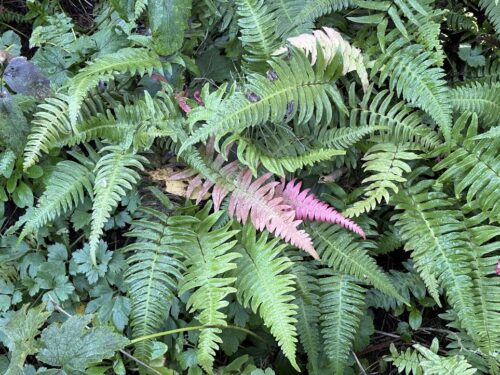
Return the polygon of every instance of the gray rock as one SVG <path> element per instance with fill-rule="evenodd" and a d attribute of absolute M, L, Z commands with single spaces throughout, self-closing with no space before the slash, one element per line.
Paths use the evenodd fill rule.
<path fill-rule="evenodd" d="M 23 57 L 16 57 L 11 59 L 4 71 L 3 78 L 5 82 L 10 88 L 12 90 L 17 93 L 43 98 L 49 96 L 51 92 L 49 80 L 43 75 L 35 64 Z"/>

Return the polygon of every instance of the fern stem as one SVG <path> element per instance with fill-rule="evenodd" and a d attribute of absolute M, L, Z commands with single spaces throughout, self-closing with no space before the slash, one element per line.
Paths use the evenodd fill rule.
<path fill-rule="evenodd" d="M 180 328 L 161 332 L 153 334 L 142 336 L 129 341 L 129 345 L 132 345 L 142 341 L 149 340 L 160 337 L 167 336 L 173 334 L 191 331 L 200 330 L 211 328 L 226 329 L 226 328 L 240 331 L 245 333 L 263 342 L 266 341 L 256 334 L 251 331 L 241 327 L 229 325 L 199 325 L 201 326 L 196 326 Z"/>

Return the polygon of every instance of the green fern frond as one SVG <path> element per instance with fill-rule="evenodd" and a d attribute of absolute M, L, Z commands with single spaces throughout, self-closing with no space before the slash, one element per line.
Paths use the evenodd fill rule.
<path fill-rule="evenodd" d="M 497 0 L 480 0 L 479 5 L 486 15 L 488 19 L 493 26 L 495 30 L 497 35 L 500 34 L 500 5 Z"/>
<path fill-rule="evenodd" d="M 16 162 L 17 156 L 12 150 L 8 149 L 0 153 L 0 173 L 3 177 L 8 178 L 10 177 L 14 168 Z"/>
<path fill-rule="evenodd" d="M 26 221 L 19 237 L 20 241 L 27 235 L 36 231 L 62 214 L 70 211 L 84 200 L 85 195 L 92 196 L 93 192 L 92 186 L 94 179 L 93 169 L 94 165 L 88 158 L 87 163 L 83 164 L 69 160 L 63 160 L 57 164 L 48 181 L 45 191 L 38 201 L 37 206 L 29 210 L 26 216 L 22 220 Z"/>
<path fill-rule="evenodd" d="M 500 169 L 499 141 L 494 139 L 476 139 L 478 119 L 475 114 L 464 113 L 457 121 L 453 131 L 459 133 L 471 119 L 467 129 L 467 134 L 464 140 L 461 135 L 456 137 L 457 144 L 455 150 L 432 168 L 437 171 L 445 170 L 438 180 L 444 183 L 451 180 L 454 184 L 456 197 L 460 197 L 463 192 L 467 191 L 466 199 L 469 203 L 476 199 L 481 210 L 489 215 L 492 220 L 500 222 Z"/>
<path fill-rule="evenodd" d="M 477 370 L 473 368 L 465 359 L 463 356 L 456 356 L 444 357 L 440 356 L 429 349 L 418 344 L 413 347 L 421 354 L 422 358 L 420 365 L 426 375 L 454 375 L 458 374 L 465 375 L 473 375 L 477 373 Z"/>
<path fill-rule="evenodd" d="M 294 304 L 298 306 L 297 313 L 297 329 L 299 340 L 304 349 L 307 354 L 311 374 L 317 374 L 319 370 L 318 356 L 321 350 L 320 341 L 319 318 L 320 318 L 319 301 L 319 290 L 318 281 L 316 277 L 316 268 L 312 262 L 305 262 L 300 255 L 293 255 L 293 253 L 288 253 L 292 263 L 291 272 L 295 277 L 296 290 Z"/>
<path fill-rule="evenodd" d="M 449 301 L 457 313 L 463 326 L 471 333 L 475 319 L 474 309 L 473 286 L 470 274 L 472 260 L 467 241 L 464 223 L 460 221 L 461 217 L 460 212 L 453 209 L 453 204 L 445 193 L 428 191 L 428 188 L 435 181 L 423 181 L 402 191 L 395 197 L 396 209 L 403 210 L 403 212 L 394 216 L 395 224 L 405 242 L 405 249 L 412 252 L 411 256 L 415 263 L 416 268 L 425 282 L 430 294 L 435 300 L 439 302 L 438 282 L 445 290 Z"/>
<path fill-rule="evenodd" d="M 389 77 L 389 85 L 392 90 L 396 91 L 397 95 L 402 97 L 413 105 L 423 110 L 434 120 L 441 130 L 446 141 L 450 139 L 451 117 L 451 108 L 448 88 L 444 79 L 445 73 L 441 68 L 433 67 L 432 53 L 427 51 L 419 44 L 406 45 L 404 40 L 399 39 L 392 43 L 376 61 L 372 70 L 372 76 L 379 74 L 379 85 L 382 85 Z"/>
<path fill-rule="evenodd" d="M 269 0 L 270 7 L 273 11 L 276 17 L 275 22 L 276 26 L 276 34 L 280 37 L 289 35 L 283 35 L 292 29 L 292 25 L 293 25 L 298 15 L 304 7 L 305 3 L 303 0 Z"/>
<path fill-rule="evenodd" d="M 279 42 L 275 34 L 276 26 L 274 13 L 264 0 L 236 0 L 238 20 L 241 35 L 240 39 L 244 48 L 247 53 L 243 56 L 251 69 L 255 71 L 265 71 L 265 63 L 270 58 L 272 53 L 279 47 Z"/>
<path fill-rule="evenodd" d="M 301 11 L 295 16 L 293 24 L 284 32 L 287 34 L 293 34 L 295 35 L 304 32 L 307 28 L 311 28 L 316 20 L 320 17 L 327 14 L 345 9 L 353 5 L 353 1 L 349 0 L 317 0 L 313 1 L 307 1 L 303 3 Z"/>
<path fill-rule="evenodd" d="M 334 148 L 324 149 L 312 149 L 300 155 L 292 156 L 284 156 L 270 155 L 247 139 L 242 137 L 238 139 L 237 152 L 238 160 L 243 164 L 249 167 L 253 174 L 257 176 L 257 169 L 260 164 L 268 171 L 280 176 L 284 177 L 286 172 L 292 173 L 307 166 L 311 166 L 319 162 L 329 160 L 335 156 L 344 155 L 345 151 L 333 149 Z"/>
<path fill-rule="evenodd" d="M 94 195 L 92 211 L 91 228 L 89 239 L 90 252 L 93 264 L 96 264 L 96 252 L 103 228 L 110 216 L 113 209 L 117 207 L 121 199 L 128 191 L 132 189 L 140 178 L 140 176 L 136 169 L 143 170 L 143 164 L 147 163 L 147 159 L 119 146 L 107 146 L 99 151 L 103 155 L 96 164 L 95 169 Z"/>
<path fill-rule="evenodd" d="M 363 159 L 364 160 L 363 169 L 374 173 L 361 182 L 370 184 L 365 189 L 365 199 L 355 202 L 353 206 L 347 209 L 344 214 L 349 217 L 358 216 L 365 212 L 371 211 L 384 200 L 388 203 L 392 195 L 397 193 L 399 189 L 398 185 L 406 181 L 402 174 L 411 172 L 410 166 L 405 162 L 416 160 L 420 158 L 417 154 L 410 152 L 414 147 L 410 144 L 377 143 L 369 149 Z"/>
<path fill-rule="evenodd" d="M 464 72 L 464 80 L 456 83 L 456 84 L 469 86 L 475 83 L 480 83 L 478 84 L 492 86 L 496 83 L 500 81 L 500 60 L 494 60 L 492 61 L 487 61 L 484 67 L 472 68 L 466 69 Z"/>
<path fill-rule="evenodd" d="M 485 126 L 490 125 L 496 125 L 496 121 L 500 118 L 500 82 L 495 82 L 497 83 L 487 84 L 473 83 L 455 88 L 450 93 L 450 101 L 455 111 L 461 114 L 466 111 L 476 112 L 485 123 Z"/>
<path fill-rule="evenodd" d="M 127 258 L 128 267 L 124 275 L 125 281 L 128 286 L 128 293 L 132 304 L 130 316 L 130 323 L 133 338 L 156 333 L 162 326 L 168 314 L 169 308 L 177 290 L 178 283 L 185 269 L 181 260 L 184 256 L 183 246 L 193 241 L 194 233 L 188 228 L 198 220 L 188 216 L 177 216 L 169 217 L 158 211 L 151 209 L 144 209 L 147 218 L 134 221 L 130 232 L 125 235 L 133 238 L 134 242 L 124 247 L 121 251 L 132 254 Z M 135 355 L 143 360 L 149 361 L 153 348 L 152 341 L 141 341 L 135 344 Z"/>
<path fill-rule="evenodd" d="M 374 259 L 369 256 L 368 252 L 373 245 L 370 241 L 361 240 L 350 232 L 345 231 L 341 228 L 337 226 L 333 226 L 326 223 L 313 223 L 308 226 L 308 231 L 311 235 L 318 253 L 325 264 L 339 272 L 348 274 L 353 276 L 376 287 L 376 288 L 389 295 L 404 301 L 402 297 L 395 291 L 395 287 L 387 276 L 376 263 Z"/>
<path fill-rule="evenodd" d="M 189 291 L 193 291 L 186 304 L 187 309 L 192 312 L 198 312 L 196 319 L 203 325 L 227 325 L 227 316 L 222 310 L 229 304 L 225 298 L 236 291 L 233 285 L 236 278 L 227 276 L 227 272 L 236 268 L 235 260 L 240 257 L 239 253 L 232 250 L 237 241 L 231 240 L 238 231 L 234 230 L 229 230 L 231 223 L 219 229 L 212 229 L 223 212 L 208 215 L 211 206 L 207 206 L 195 216 L 200 221 L 192 227 L 196 234 L 193 241 L 185 246 L 185 264 L 187 271 L 179 288 L 179 295 Z M 207 372 L 211 373 L 216 352 L 222 340 L 219 336 L 221 329 L 217 328 L 209 328 L 201 331 L 198 341 L 197 357 L 200 364 Z"/>
<path fill-rule="evenodd" d="M 131 48 L 124 48 L 115 53 L 110 54 L 97 59 L 79 72 L 76 76 L 71 79 L 68 88 L 69 95 L 68 102 L 68 115 L 72 126 L 76 123 L 79 111 L 82 103 L 90 89 L 94 87 L 101 81 L 106 82 L 111 80 L 118 74 L 128 73 L 132 75 L 139 74 L 139 75 L 152 74 L 153 70 L 162 70 L 162 64 L 159 56 L 152 52 L 145 49 Z"/>
<path fill-rule="evenodd" d="M 475 225 L 467 221 L 467 228 L 468 242 L 472 250 L 471 254 L 473 258 L 473 267 L 472 277 L 474 285 L 474 298 L 476 318 L 474 322 L 474 330 L 472 336 L 475 343 L 486 356 L 491 373 L 496 374 L 500 372 L 500 363 L 495 358 L 500 350 L 500 281 L 495 271 L 498 260 L 498 256 L 495 255 L 495 251 L 499 248 L 500 227 L 492 225 Z"/>
<path fill-rule="evenodd" d="M 268 240 L 267 231 L 256 237 L 255 229 L 250 225 L 245 225 L 237 248 L 241 256 L 237 261 L 238 267 L 238 277 L 236 283 L 238 300 L 245 306 L 250 306 L 255 313 L 258 311 L 264 322 L 276 339 L 284 354 L 296 370 L 300 371 L 295 358 L 296 352 L 297 334 L 295 325 L 296 321 L 297 306 L 291 303 L 294 299 L 292 293 L 295 289 L 294 277 L 289 272 L 292 264 L 289 258 L 281 254 L 286 245 L 278 245 L 279 239 Z"/>
<path fill-rule="evenodd" d="M 342 71 L 338 53 L 332 63 L 325 67 L 323 58 L 318 58 L 318 62 L 313 67 L 302 52 L 294 50 L 290 62 L 276 58 L 272 59 L 269 64 L 277 78 L 272 80 L 264 76 L 252 73 L 247 77 L 248 83 L 244 88 L 244 92 L 236 92 L 223 100 L 225 87 L 208 95 L 208 89 L 204 90 L 205 107 L 199 107 L 191 111 L 189 115 L 189 120 L 191 128 L 201 121 L 205 122 L 202 126 L 194 130 L 193 134 L 183 144 L 180 150 L 181 154 L 188 147 L 202 141 L 206 141 L 209 136 L 214 136 L 218 139 L 228 133 L 239 133 L 247 128 L 267 122 L 281 122 L 286 118 L 290 119 L 296 116 L 299 123 L 305 123 L 314 117 L 318 124 L 323 118 L 327 122 L 331 121 L 332 115 L 332 103 L 342 111 L 346 111 L 341 98 L 333 83 L 340 75 Z"/>
<path fill-rule="evenodd" d="M 344 373 L 344 369 L 351 353 L 353 342 L 357 332 L 365 301 L 365 289 L 358 285 L 353 277 L 332 272 L 326 272 L 325 277 L 320 277 L 319 282 L 321 291 L 320 308 L 321 313 L 320 320 L 324 349 L 333 369 L 333 373 L 338 374 Z"/>
<path fill-rule="evenodd" d="M 326 129 L 324 132 L 320 133 L 320 137 L 321 143 L 326 146 L 335 148 L 341 150 L 347 150 L 368 135 L 381 130 L 386 130 L 387 128 L 383 126 L 371 126 L 353 126 L 330 129 Z M 350 117 L 351 119 L 354 117 Z"/>
<path fill-rule="evenodd" d="M 429 126 L 424 123 L 422 113 L 412 108 L 403 101 L 393 101 L 394 94 L 384 89 L 372 97 L 370 89 L 363 98 L 362 102 L 358 104 L 351 110 L 349 120 L 350 127 L 357 126 L 361 128 L 382 126 L 386 128 L 386 132 L 380 132 L 384 139 L 390 139 L 394 142 L 399 143 L 403 143 L 407 142 L 420 144 L 425 150 L 430 150 L 441 144 L 441 140 L 438 133 Z"/>
<path fill-rule="evenodd" d="M 393 343 L 391 343 L 390 348 L 391 355 L 388 359 L 388 361 L 392 362 L 397 369 L 400 374 L 404 373 L 406 375 L 414 374 L 415 375 L 422 375 L 422 370 L 420 366 L 420 363 L 422 359 L 418 352 L 412 348 L 408 348 L 404 351 L 398 352 L 398 351 Z"/>
<path fill-rule="evenodd" d="M 399 372 L 408 375 L 412 374 L 415 375 L 456 375 L 460 374 L 471 375 L 478 373 L 476 369 L 472 367 L 462 355 L 441 356 L 437 354 L 438 347 L 436 338 L 432 344 L 431 349 L 425 347 L 419 344 L 417 344 L 403 352 L 399 353 L 393 343 L 390 347 L 391 355 L 389 359 L 397 367 Z"/>
<path fill-rule="evenodd" d="M 40 104 L 32 122 L 33 127 L 30 133 L 25 147 L 23 168 L 26 170 L 38 162 L 42 152 L 47 153 L 58 141 L 61 135 L 71 134 L 73 130 L 68 115 L 68 103 L 69 97 L 65 95 L 59 95 L 52 98 L 47 98 L 44 103 Z"/>

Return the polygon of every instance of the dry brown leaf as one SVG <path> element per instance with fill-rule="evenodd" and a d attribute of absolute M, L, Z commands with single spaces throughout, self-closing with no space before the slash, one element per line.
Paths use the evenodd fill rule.
<path fill-rule="evenodd" d="M 154 170 L 149 170 L 148 173 L 153 181 L 163 183 L 163 189 L 166 193 L 174 195 L 181 197 L 187 198 L 187 191 L 190 181 L 195 177 L 188 177 L 181 180 L 173 179 L 172 176 L 179 174 L 179 170 L 169 166 L 165 166 Z M 195 189 L 189 198 L 194 199 L 198 198 L 199 189 Z M 204 201 L 210 197 L 210 193 L 208 193 L 203 197 Z"/>

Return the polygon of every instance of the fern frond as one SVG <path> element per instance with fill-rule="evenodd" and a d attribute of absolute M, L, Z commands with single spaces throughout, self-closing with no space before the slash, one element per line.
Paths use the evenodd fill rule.
<path fill-rule="evenodd" d="M 305 262 L 301 256 L 294 256 L 291 252 L 288 255 L 292 263 L 291 273 L 295 276 L 295 281 L 296 287 L 294 304 L 298 307 L 297 312 L 297 324 L 296 324 L 299 340 L 304 349 L 307 354 L 310 367 L 311 374 L 317 374 L 319 370 L 318 356 L 321 350 L 320 341 L 319 318 L 320 318 L 319 301 L 319 288 L 318 281 L 315 275 L 316 269 L 312 262 Z"/>
<path fill-rule="evenodd" d="M 69 97 L 65 95 L 59 95 L 52 98 L 47 98 L 44 103 L 38 106 L 39 111 L 35 114 L 32 122 L 33 126 L 28 138 L 25 148 L 23 168 L 26 170 L 38 162 L 42 152 L 47 153 L 58 141 L 61 134 L 71 134 L 73 130 L 68 115 L 68 103 Z"/>
<path fill-rule="evenodd" d="M 145 208 L 146 218 L 134 221 L 131 230 L 125 235 L 133 238 L 134 242 L 121 249 L 125 253 L 131 253 L 127 259 L 128 267 L 124 275 L 125 281 L 128 286 L 128 294 L 131 300 L 130 324 L 133 337 L 140 337 L 158 332 L 167 316 L 170 305 L 173 299 L 184 270 L 184 264 L 179 260 L 183 258 L 183 246 L 193 241 L 192 237 L 196 234 L 188 228 L 197 221 L 194 217 L 178 216 L 169 217 L 158 211 Z M 152 341 L 141 341 L 135 344 L 135 355 L 143 360 L 150 360 L 153 348 Z"/>
<path fill-rule="evenodd" d="M 252 70 L 257 71 L 265 71 L 265 63 L 270 57 L 273 51 L 280 45 L 275 33 L 276 27 L 274 13 L 264 0 L 236 0 L 236 10 L 239 17 L 238 22 L 240 29 L 242 45 L 246 52 L 243 57 L 247 62 Z"/>
<path fill-rule="evenodd" d="M 272 155 L 268 152 L 252 142 L 249 138 L 238 137 L 237 152 L 238 160 L 243 164 L 249 167 L 253 174 L 257 176 L 257 169 L 260 164 L 268 171 L 276 175 L 284 177 L 287 171 L 292 173 L 307 166 L 311 166 L 319 162 L 329 160 L 336 156 L 345 154 L 345 151 L 339 150 L 332 148 L 326 149 L 322 148 L 309 150 L 302 154 L 295 156 L 282 156 Z"/>
<path fill-rule="evenodd" d="M 330 123 L 332 116 L 332 102 L 341 110 L 346 111 L 341 98 L 333 83 L 339 77 L 342 68 L 337 53 L 336 58 L 328 67 L 324 63 L 324 59 L 320 59 L 314 67 L 310 65 L 309 61 L 301 51 L 294 50 L 290 62 L 276 58 L 268 62 L 278 79 L 271 80 L 264 76 L 252 73 L 247 77 L 248 83 L 243 89 L 248 96 L 241 92 L 236 92 L 223 100 L 225 87 L 208 95 L 208 88 L 203 91 L 203 99 L 205 103 L 205 107 L 200 106 L 189 113 L 189 120 L 191 128 L 200 121 L 205 122 L 201 127 L 197 128 L 180 149 L 181 154 L 188 147 L 202 141 L 206 141 L 211 135 L 219 139 L 228 133 L 239 133 L 247 128 L 267 122 L 281 122 L 286 118 L 290 119 L 296 116 L 299 123 L 305 123 L 314 117 L 317 123 L 323 120 Z"/>
<path fill-rule="evenodd" d="M 339 272 L 351 275 L 374 286 L 383 292 L 398 299 L 404 300 L 396 291 L 389 278 L 376 263 L 374 259 L 369 256 L 368 252 L 373 245 L 368 240 L 360 241 L 351 233 L 342 230 L 341 228 L 324 223 L 320 224 L 314 223 L 308 226 L 316 247 L 324 263 Z"/>
<path fill-rule="evenodd" d="M 253 226 L 259 230 L 263 230 L 265 228 L 275 235 L 307 252 L 317 259 L 317 254 L 307 233 L 297 228 L 301 221 L 295 218 L 295 212 L 283 202 L 283 198 L 275 195 L 275 189 L 279 182 L 273 181 L 267 182 L 273 174 L 267 173 L 253 181 L 252 172 L 248 169 L 239 170 L 237 160 L 223 166 L 224 160 L 222 155 L 218 155 L 215 160 L 205 165 L 210 168 L 210 176 L 199 175 L 191 181 L 187 190 L 187 195 L 199 188 L 198 201 L 199 203 L 203 196 L 213 188 L 212 197 L 216 211 L 219 209 L 223 199 L 230 194 L 228 209 L 229 217 L 236 218 L 238 222 L 243 223 L 250 219 Z M 208 150 L 209 159 L 213 154 L 213 140 L 210 141 Z M 182 174 L 179 179 L 185 178 Z"/>
<path fill-rule="evenodd" d="M 0 173 L 3 177 L 8 178 L 10 177 L 14 168 L 16 161 L 17 157 L 15 153 L 11 150 L 7 149 L 0 154 Z"/>
<path fill-rule="evenodd" d="M 240 257 L 239 253 L 232 250 L 236 243 L 232 238 L 238 231 L 229 229 L 231 222 L 219 229 L 214 230 L 213 227 L 221 215 L 221 212 L 210 215 L 207 215 L 210 205 L 195 216 L 201 221 L 192 227 L 196 234 L 193 241 L 185 247 L 185 264 L 187 271 L 179 288 L 180 295 L 188 291 L 194 290 L 186 304 L 187 309 L 192 312 L 198 312 L 196 319 L 203 325 L 227 325 L 227 316 L 222 310 L 229 304 L 225 299 L 227 295 L 234 293 L 236 289 L 232 286 L 237 278 L 223 275 L 236 267 L 235 260 Z M 209 328 L 201 331 L 198 341 L 197 359 L 200 364 L 209 374 L 212 370 L 215 355 L 222 340 L 219 336 L 221 330 L 217 328 Z"/>
<path fill-rule="evenodd" d="M 496 125 L 495 121 L 497 121 L 500 116 L 500 82 L 495 82 L 497 83 L 487 84 L 473 83 L 455 88 L 450 93 L 450 100 L 454 110 L 460 113 L 467 111 L 476 112 L 486 124 L 484 125 Z"/>
<path fill-rule="evenodd" d="M 93 169 L 94 165 L 90 160 L 85 165 L 71 160 L 63 160 L 57 164 L 49 179 L 45 190 L 38 202 L 36 207 L 29 210 L 27 215 L 22 219 L 26 221 L 19 237 L 20 241 L 27 235 L 36 231 L 49 222 L 54 220 L 62 214 L 70 211 L 80 203 L 84 201 L 85 195 L 93 197 L 93 189 L 92 187 L 94 179 Z"/>
<path fill-rule="evenodd" d="M 321 201 L 308 189 L 301 190 L 302 183 L 295 180 L 290 181 L 287 183 L 283 180 L 276 190 L 276 194 L 283 197 L 286 204 L 290 205 L 295 212 L 295 217 L 300 220 L 307 220 L 334 223 L 352 231 L 365 238 L 365 234 L 361 227 L 351 220 L 346 218 L 339 213 L 332 207 Z"/>
<path fill-rule="evenodd" d="M 425 150 L 430 150 L 441 144 L 441 140 L 438 133 L 432 128 L 424 123 L 422 112 L 416 110 L 408 105 L 403 101 L 394 101 L 394 94 L 387 90 L 382 90 L 372 97 L 371 89 L 364 96 L 362 101 L 358 104 L 350 111 L 349 122 L 349 129 L 355 126 L 362 130 L 371 128 L 384 127 L 386 131 L 380 132 L 383 139 L 389 139 L 393 142 L 400 143 L 417 143 L 422 146 Z M 350 101 L 356 100 L 351 97 Z M 336 144 L 332 142 L 332 147 Z"/>
<path fill-rule="evenodd" d="M 138 74 L 143 75 L 147 73 L 151 75 L 154 69 L 162 71 L 162 64 L 159 56 L 152 52 L 145 49 L 131 48 L 125 48 L 113 53 L 99 58 L 83 69 L 74 77 L 70 81 L 68 88 L 69 93 L 68 104 L 68 115 L 72 126 L 76 123 L 79 111 L 82 103 L 90 89 L 94 87 L 101 81 L 106 82 L 112 80 L 116 74 L 128 73 L 132 75 Z"/>
<path fill-rule="evenodd" d="M 397 193 L 399 190 L 398 184 L 405 182 L 407 180 L 403 177 L 403 173 L 408 173 L 412 170 L 406 162 L 416 160 L 420 158 L 418 155 L 409 151 L 413 148 L 411 144 L 378 143 L 371 147 L 363 158 L 364 162 L 363 167 L 364 171 L 371 171 L 376 173 L 364 179 L 363 183 L 369 182 L 370 183 L 365 189 L 365 193 L 366 198 L 356 203 L 345 211 L 345 215 L 349 217 L 358 216 L 365 212 L 368 212 L 372 210 L 385 199 L 386 202 L 389 202 L 391 195 Z"/>
<path fill-rule="evenodd" d="M 500 281 L 495 271 L 495 267 L 498 261 L 498 257 L 494 252 L 499 248 L 500 242 L 500 227 L 491 225 L 475 225 L 471 222 L 467 222 L 467 228 L 468 242 L 472 250 L 473 266 L 472 278 L 474 286 L 474 303 L 476 318 L 474 322 L 474 330 L 472 336 L 474 342 L 481 350 L 485 355 L 491 373 L 496 373 L 500 372 L 498 359 L 495 358 L 500 349 Z"/>
<path fill-rule="evenodd" d="M 317 0 L 304 2 L 301 11 L 294 17 L 294 22 L 289 29 L 284 32 L 290 34 L 297 34 L 296 29 L 299 28 L 299 31 L 305 27 L 312 26 L 315 20 L 324 15 L 342 10 L 352 6 L 353 1 L 349 0 Z"/>
<path fill-rule="evenodd" d="M 418 344 L 414 346 L 418 352 L 423 356 L 420 364 L 425 374 L 434 375 L 456 375 L 454 374 L 472 375 L 476 374 L 477 370 L 473 368 L 465 359 L 463 356 L 459 356 L 441 357 L 429 349 Z"/>
<path fill-rule="evenodd" d="M 117 207 L 121 199 L 125 195 L 127 191 L 132 189 L 140 178 L 139 174 L 135 169 L 143 170 L 143 164 L 147 163 L 147 159 L 128 150 L 123 149 L 119 146 L 108 146 L 99 151 L 103 155 L 96 164 L 95 169 L 94 198 L 92 210 L 91 229 L 89 240 L 90 252 L 93 263 L 96 264 L 96 252 L 103 228 L 110 216 L 113 209 Z"/>
<path fill-rule="evenodd" d="M 497 35 L 500 34 L 500 5 L 497 0 L 480 0 L 479 5 L 486 15 L 488 19 L 493 26 L 495 30 Z"/>
<path fill-rule="evenodd" d="M 454 151 L 433 167 L 435 171 L 445 170 L 443 174 L 439 177 L 438 181 L 445 182 L 452 180 L 454 184 L 456 197 L 458 197 L 467 190 L 466 199 L 469 203 L 476 199 L 480 208 L 489 215 L 492 220 L 500 222 L 500 169 L 500 156 L 498 152 L 499 146 L 498 140 L 490 139 L 484 139 L 476 140 L 475 137 L 477 133 L 478 119 L 475 114 L 464 113 L 457 121 L 454 129 L 458 132 L 468 123 L 470 118 L 470 123 L 467 127 L 467 135 L 465 139 L 461 140 L 461 135 L 457 140 L 458 142 Z"/>
<path fill-rule="evenodd" d="M 348 126 L 350 127 L 345 127 L 330 129 L 325 130 L 324 132 L 320 133 L 321 138 L 321 142 L 326 146 L 331 147 L 338 149 L 348 149 L 354 145 L 368 135 L 381 130 L 386 130 L 387 128 L 383 126 Z"/>
<path fill-rule="evenodd" d="M 237 248 L 241 256 L 237 261 L 238 267 L 238 276 L 236 284 L 238 298 L 244 306 L 250 306 L 255 313 L 258 311 L 264 322 L 276 339 L 284 354 L 296 370 L 300 371 L 295 358 L 296 352 L 297 334 L 295 326 L 297 322 L 296 317 L 297 306 L 291 303 L 294 299 L 292 293 L 295 289 L 295 285 L 293 275 L 289 273 L 292 264 L 288 257 L 281 254 L 286 245 L 278 245 L 278 239 L 268 240 L 268 235 L 264 231 L 257 239 L 255 229 L 251 226 L 247 225 L 243 228 L 240 240 L 240 244 Z"/>
<path fill-rule="evenodd" d="M 269 0 L 270 7 L 273 11 L 276 17 L 275 22 L 276 26 L 276 30 L 277 36 L 281 37 L 291 29 L 298 15 L 302 10 L 305 4 L 305 2 L 301 0 Z"/>
<path fill-rule="evenodd" d="M 389 77 L 389 85 L 392 90 L 396 91 L 397 95 L 402 97 L 413 105 L 423 110 L 434 120 L 441 130 L 446 141 L 450 139 L 451 117 L 451 108 L 448 89 L 444 79 L 445 73 L 441 68 L 433 67 L 432 54 L 424 49 L 421 45 L 415 44 L 407 45 L 403 40 L 395 40 L 376 61 L 372 70 L 372 76 L 379 74 L 379 85 L 382 85 Z"/>
<path fill-rule="evenodd" d="M 312 66 L 316 63 L 318 56 L 318 48 L 321 48 L 325 60 L 327 65 L 331 63 L 336 54 L 340 54 L 342 58 L 343 68 L 342 74 L 344 75 L 352 71 L 356 71 L 361 81 L 363 89 L 367 90 L 369 84 L 367 71 L 363 61 L 363 57 L 360 50 L 352 46 L 344 40 L 340 33 L 333 29 L 328 27 L 323 27 L 322 29 L 314 30 L 312 34 L 303 34 L 293 37 L 288 38 L 287 41 L 292 45 L 303 51 L 311 60 Z M 285 51 L 281 48 L 277 53 Z"/>
<path fill-rule="evenodd" d="M 453 204 L 445 193 L 428 191 L 428 188 L 433 181 L 423 181 L 410 188 L 401 191 L 395 199 L 396 208 L 404 212 L 394 216 L 395 224 L 405 242 L 405 249 L 410 251 L 416 267 L 425 283 L 431 296 L 437 301 L 439 300 L 438 283 L 445 289 L 449 301 L 457 313 L 461 322 L 470 334 L 475 319 L 474 312 L 473 285 L 470 275 L 471 259 L 463 223 L 460 220 L 461 214 L 452 208 Z"/>
<path fill-rule="evenodd" d="M 365 295 L 365 289 L 360 286 L 356 283 L 355 279 L 350 276 L 328 272 L 326 276 L 319 279 L 321 291 L 320 308 L 321 314 L 320 318 L 321 332 L 323 338 L 324 350 L 331 363 L 334 374 L 342 374 L 350 355 L 354 339 L 356 335 L 363 310 Z"/>

